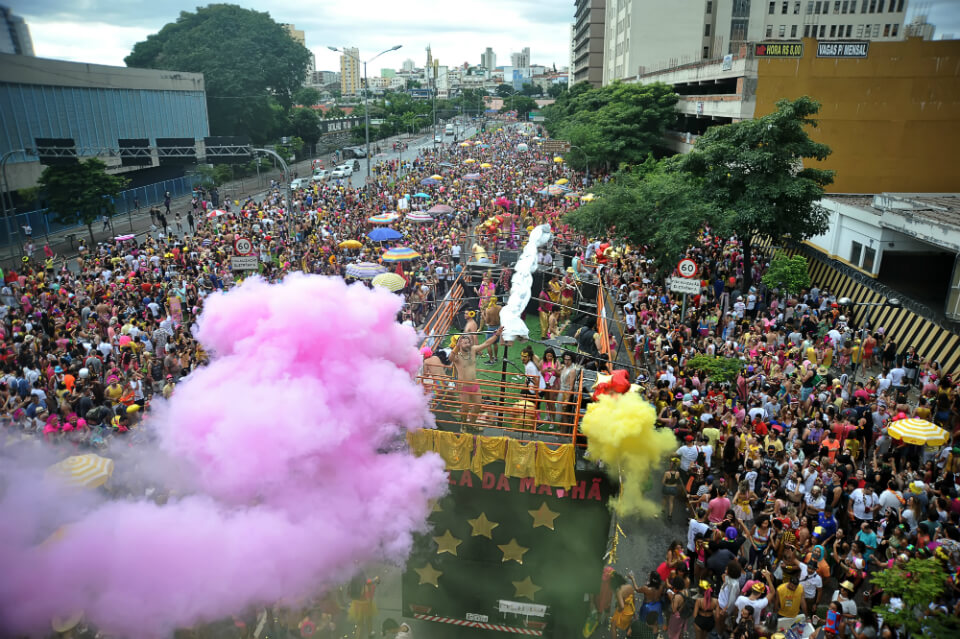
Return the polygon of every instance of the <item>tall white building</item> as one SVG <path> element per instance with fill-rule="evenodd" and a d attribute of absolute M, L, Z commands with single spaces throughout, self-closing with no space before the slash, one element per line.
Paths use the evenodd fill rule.
<path fill-rule="evenodd" d="M 341 94 L 345 96 L 359 95 L 362 84 L 362 78 L 359 59 L 359 51 L 357 47 L 351 48 L 344 48 L 343 53 L 340 57 L 340 72 Z"/>
<path fill-rule="evenodd" d="M 406 59 L 402 64 L 402 71 L 406 73 L 412 73 L 415 68 L 415 62 L 411 59 Z"/>
<path fill-rule="evenodd" d="M 492 72 L 496 67 L 496 55 L 492 48 L 488 47 L 481 55 L 481 65 L 486 70 Z"/>
<path fill-rule="evenodd" d="M 511 54 L 511 66 L 519 68 L 528 68 L 530 65 L 531 56 L 529 47 L 524 47 L 521 52 Z"/>
<path fill-rule="evenodd" d="M 29 29 L 22 17 L 13 14 L 9 8 L 0 6 L 0 19 L 2 23 L 0 27 L 0 53 L 33 56 L 35 55 Z"/>
<path fill-rule="evenodd" d="M 916 15 L 904 28 L 906 37 L 918 37 L 927 40 L 932 40 L 935 32 L 935 25 L 928 23 L 926 15 Z"/>
<path fill-rule="evenodd" d="M 606 0 L 603 39 L 603 83 L 707 59 L 722 58 L 725 54 L 738 51 L 741 45 L 770 40 L 798 40 L 804 37 L 826 40 L 834 39 L 899 40 L 905 37 L 904 21 L 908 5 L 906 0 L 670 0 Z"/>

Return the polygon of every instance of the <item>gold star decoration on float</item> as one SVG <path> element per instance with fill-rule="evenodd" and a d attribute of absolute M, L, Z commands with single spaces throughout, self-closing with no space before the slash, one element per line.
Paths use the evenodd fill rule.
<path fill-rule="evenodd" d="M 543 588 L 534 584 L 528 575 L 523 581 L 513 581 L 512 583 L 515 588 L 515 598 L 525 597 L 534 602 L 536 593 Z"/>
<path fill-rule="evenodd" d="M 502 562 L 506 562 L 512 560 L 520 564 L 523 564 L 523 556 L 529 549 L 518 544 L 514 537 L 508 544 L 498 545 L 498 548 L 503 552 Z"/>
<path fill-rule="evenodd" d="M 493 529 L 499 526 L 499 523 L 489 521 L 486 516 L 486 514 L 482 512 L 477 518 L 469 520 L 468 521 L 472 529 L 471 536 L 483 536 L 492 540 L 492 533 Z"/>
<path fill-rule="evenodd" d="M 559 513 L 550 510 L 545 501 L 543 502 L 539 509 L 527 511 L 533 519 L 533 527 L 536 528 L 542 526 L 554 530 L 554 521 L 559 515 Z"/>
<path fill-rule="evenodd" d="M 418 585 L 423 585 L 427 584 L 439 588 L 438 578 L 444 573 L 434 568 L 431 563 L 427 563 L 424 567 L 415 569 L 419 576 L 419 581 Z"/>
<path fill-rule="evenodd" d="M 433 537 L 434 541 L 438 544 L 437 554 L 449 553 L 457 557 L 457 547 L 463 542 L 452 535 L 449 529 L 441 536 L 437 537 Z"/>

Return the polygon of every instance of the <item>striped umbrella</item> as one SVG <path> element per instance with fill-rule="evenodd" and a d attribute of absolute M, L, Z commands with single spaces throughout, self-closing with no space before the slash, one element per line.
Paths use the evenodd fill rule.
<path fill-rule="evenodd" d="M 920 445 L 941 445 L 948 440 L 948 431 L 926 420 L 914 417 L 894 421 L 889 427 L 887 432 L 892 438 L 897 439 L 909 444 Z"/>
<path fill-rule="evenodd" d="M 346 275 L 352 277 L 359 279 L 371 279 L 380 274 L 386 272 L 386 268 L 381 265 L 369 262 L 358 262 L 360 263 L 349 264 L 346 268 Z"/>
<path fill-rule="evenodd" d="M 368 222 L 376 224 L 389 224 L 397 220 L 399 216 L 394 213 L 384 213 L 369 217 L 367 220 Z"/>
<path fill-rule="evenodd" d="M 405 279 L 396 273 L 387 272 L 376 276 L 372 281 L 372 285 L 382 287 L 394 292 L 402 290 L 406 285 Z"/>
<path fill-rule="evenodd" d="M 463 176 L 464 180 L 469 181 L 473 181 L 480 180 L 482 176 L 478 173 L 468 173 Z"/>
<path fill-rule="evenodd" d="M 209 219 L 218 217 L 226 214 L 227 212 L 224 210 L 219 209 L 215 209 L 208 212 L 206 216 Z"/>
<path fill-rule="evenodd" d="M 408 247 L 394 247 L 383 253 L 382 258 L 384 261 L 391 262 L 396 262 L 413 260 L 422 256 L 416 251 Z"/>
<path fill-rule="evenodd" d="M 448 205 L 443 204 L 439 204 L 432 207 L 428 210 L 428 213 L 433 214 L 441 214 L 450 213 L 454 212 L 454 208 Z"/>
<path fill-rule="evenodd" d="M 416 211 L 406 215 L 405 220 L 409 222 L 422 223 L 431 222 L 433 221 L 433 217 L 427 213 L 420 211 Z"/>
<path fill-rule="evenodd" d="M 114 460 L 94 454 L 86 454 L 84 455 L 72 456 L 60 462 L 49 467 L 48 472 L 71 486 L 94 488 L 101 486 L 110 478 L 114 469 Z"/>

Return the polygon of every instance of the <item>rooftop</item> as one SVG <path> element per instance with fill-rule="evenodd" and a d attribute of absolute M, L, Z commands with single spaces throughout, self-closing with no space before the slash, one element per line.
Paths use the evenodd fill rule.
<path fill-rule="evenodd" d="M 875 213 L 893 213 L 904 217 L 926 221 L 960 230 L 960 193 L 883 193 L 874 195 L 855 194 L 847 195 L 829 195 L 828 198 Z"/>

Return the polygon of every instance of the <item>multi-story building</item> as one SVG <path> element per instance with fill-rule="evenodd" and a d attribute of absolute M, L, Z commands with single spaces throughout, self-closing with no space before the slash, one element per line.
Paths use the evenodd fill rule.
<path fill-rule="evenodd" d="M 0 155 L 12 152 L 6 170 L 9 190 L 16 190 L 33 186 L 44 169 L 34 153 L 37 138 L 72 139 L 78 158 L 100 156 L 111 170 L 124 171 L 135 186 L 182 175 L 183 167 L 160 166 L 155 150 L 151 151 L 145 167 L 122 167 L 118 151 L 120 139 L 146 139 L 150 148 L 156 147 L 156 138 L 187 138 L 199 141 L 210 135 L 203 74 L 119 67 L 45 59 L 22 55 L 0 54 L 0 123 Z"/>
<path fill-rule="evenodd" d="M 405 73 L 412 73 L 415 68 L 415 62 L 411 59 L 406 59 L 402 64 L 402 71 Z"/>
<path fill-rule="evenodd" d="M 587 82 L 599 88 L 603 81 L 604 35 L 605 14 L 607 0 L 576 0 L 571 40 L 571 60 L 570 67 L 571 83 Z"/>
<path fill-rule="evenodd" d="M 520 52 L 511 54 L 511 66 L 519 68 L 526 68 L 530 67 L 531 56 L 529 47 L 525 47 Z"/>
<path fill-rule="evenodd" d="M 0 53 L 34 56 L 34 51 L 29 29 L 25 22 L 20 16 L 14 15 L 9 8 L 0 6 L 0 19 L 2 23 L 0 27 Z"/>
<path fill-rule="evenodd" d="M 488 47 L 481 55 L 481 65 L 486 71 L 491 72 L 496 68 L 496 55 L 492 48 Z"/>
<path fill-rule="evenodd" d="M 340 71 L 341 93 L 344 96 L 354 96 L 359 94 L 362 83 L 362 77 L 359 59 L 359 51 L 357 47 L 349 48 L 343 48 L 343 52 L 340 58 Z"/>
<path fill-rule="evenodd" d="M 928 23 L 926 15 L 917 15 L 904 27 L 905 37 L 918 37 L 927 40 L 932 40 L 935 32 L 935 25 Z"/>
<path fill-rule="evenodd" d="M 705 59 L 718 59 L 729 53 L 736 53 L 741 45 L 765 41 L 798 40 L 802 38 L 886 41 L 903 39 L 907 0 L 678 0 L 668 3 L 657 0 L 606 0 L 603 40 L 603 82 L 607 83 L 645 73 L 671 68 Z"/>
<path fill-rule="evenodd" d="M 809 130 L 812 138 L 831 147 L 832 152 L 825 160 L 811 162 L 812 166 L 836 171 L 835 182 L 826 189 L 831 193 L 930 192 L 956 192 L 958 184 L 953 156 L 960 143 L 960 71 L 955 64 L 943 64 L 944 60 L 960 60 L 960 40 L 924 40 L 915 37 L 905 41 L 816 41 L 808 38 L 783 48 L 772 42 L 741 46 L 739 52 L 722 60 L 703 61 L 640 75 L 634 81 L 646 84 L 660 82 L 672 85 L 680 96 L 677 108 L 679 118 L 665 145 L 676 151 L 687 152 L 708 127 L 766 115 L 774 111 L 778 100 L 809 95 L 822 104 L 817 127 Z"/>

